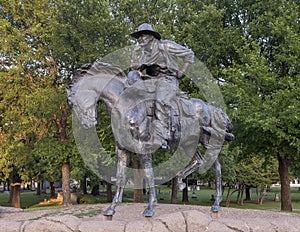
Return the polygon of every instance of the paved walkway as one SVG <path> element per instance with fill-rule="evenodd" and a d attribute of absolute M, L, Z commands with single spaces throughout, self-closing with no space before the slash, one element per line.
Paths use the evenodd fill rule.
<path fill-rule="evenodd" d="M 107 204 L 85 205 L 78 205 L 70 207 L 60 207 L 55 209 L 28 211 L 20 211 L 12 208 L 0 207 L 0 232 L 94 232 L 116 232 L 120 231 L 125 232 L 155 232 L 165 232 L 176 231 L 180 232 L 215 231 L 220 231 L 224 232 L 229 231 L 251 231 L 268 232 L 268 231 L 287 232 L 300 231 L 300 214 L 275 212 L 262 210 L 223 208 L 221 212 L 217 215 L 210 213 L 210 207 L 182 205 L 160 204 L 155 208 L 155 216 L 150 219 L 146 219 L 141 215 L 147 204 L 135 204 L 131 203 L 118 206 L 116 213 L 112 221 L 106 220 L 101 214 L 108 205 Z"/>

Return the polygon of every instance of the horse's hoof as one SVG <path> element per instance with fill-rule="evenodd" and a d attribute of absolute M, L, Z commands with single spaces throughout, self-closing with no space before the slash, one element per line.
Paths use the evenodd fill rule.
<path fill-rule="evenodd" d="M 106 209 L 103 214 L 105 216 L 113 216 L 115 212 L 115 210 L 110 207 Z"/>
<path fill-rule="evenodd" d="M 221 207 L 217 205 L 214 205 L 211 207 L 211 211 L 214 213 L 216 213 L 220 211 L 221 209 Z"/>
<path fill-rule="evenodd" d="M 148 208 L 144 210 L 143 215 L 145 217 L 153 217 L 154 215 L 154 211 L 150 209 L 148 209 Z"/>

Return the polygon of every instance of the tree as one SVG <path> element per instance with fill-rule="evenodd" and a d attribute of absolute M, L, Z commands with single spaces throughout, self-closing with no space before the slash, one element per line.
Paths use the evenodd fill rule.
<path fill-rule="evenodd" d="M 53 52 L 50 49 L 51 37 L 53 30 L 53 21 L 56 10 L 55 5 L 50 1 L 33 1 L 13 2 L 1 1 L 0 9 L 3 35 L 6 37 L 1 42 L 1 60 L 3 64 L 0 71 L 1 79 L 1 83 L 4 91 L 1 92 L 1 131 L 5 138 L 6 143 L 2 144 L 6 162 L 6 170 L 10 172 L 15 169 L 22 180 L 25 181 L 35 178 L 40 181 L 44 177 L 51 159 L 46 160 L 50 155 L 57 154 L 56 159 L 67 156 L 74 151 L 72 143 L 61 146 L 54 146 L 54 152 L 45 156 L 45 152 L 39 153 L 38 145 L 43 145 L 46 141 L 50 142 L 55 134 L 58 134 L 60 141 L 64 143 L 66 140 L 66 118 L 67 116 L 64 86 L 58 81 L 56 59 L 52 56 Z M 54 132 L 55 126 L 58 126 L 58 131 Z M 37 169 L 32 168 L 33 163 Z M 52 174 L 51 178 L 55 178 Z"/>
<path fill-rule="evenodd" d="M 39 107 L 47 100 L 48 95 L 39 95 L 51 81 L 51 62 L 45 54 L 47 51 L 44 41 L 47 32 L 48 18 L 51 17 L 52 11 L 43 12 L 45 8 L 51 9 L 47 1 L 33 1 L 20 3 L 12 1 L 0 1 L 1 33 L 4 37 L 0 42 L 1 50 L 0 56 L 2 65 L 0 71 L 1 89 L 1 132 L 5 139 L 5 143 L 1 143 L 3 154 L 5 161 L 3 169 L 7 173 L 4 175 L 12 174 L 12 185 L 17 186 L 17 182 L 30 178 L 29 168 L 33 161 L 31 154 L 31 150 L 36 142 L 45 132 L 49 125 L 45 115 L 39 111 Z M 14 203 L 19 197 L 19 191 L 11 191 L 11 198 Z"/>
<path fill-rule="evenodd" d="M 278 176 L 277 168 L 278 164 L 277 165 L 276 159 L 265 160 L 264 156 L 256 155 L 251 155 L 248 159 L 244 159 L 240 161 L 237 170 L 237 182 L 241 187 L 240 191 L 250 187 L 260 189 L 260 196 L 258 196 L 258 203 L 261 204 L 263 203 L 264 195 L 266 191 L 267 187 L 269 187 L 278 181 L 277 175 Z M 237 199 L 238 203 L 243 204 L 243 200 L 242 191 L 241 192 L 240 197 L 241 198 Z"/>
<path fill-rule="evenodd" d="M 238 48 L 239 59 L 230 67 L 223 72 L 229 84 L 226 87 L 228 91 L 233 91 L 237 94 L 234 98 L 230 98 L 230 104 L 234 111 L 234 117 L 243 122 L 244 128 L 240 141 L 250 153 L 254 151 L 263 154 L 267 157 L 276 157 L 278 160 L 281 185 L 281 209 L 284 211 L 292 211 L 290 195 L 289 178 L 289 165 L 294 161 L 299 159 L 299 127 L 296 126 L 299 124 L 299 97 L 297 93 L 299 92 L 299 63 L 296 61 L 299 60 L 300 39 L 298 34 L 299 28 L 298 17 L 299 5 L 294 1 L 278 1 L 276 3 L 269 1 L 259 1 L 250 5 L 244 15 L 242 25 L 244 29 L 243 35 L 244 45 Z"/>
<path fill-rule="evenodd" d="M 288 171 L 289 165 L 299 159 L 299 118 L 299 97 L 297 93 L 299 89 L 299 55 L 299 4 L 295 1 L 285 1 L 281 0 L 271 1 L 208 1 L 190 2 L 187 7 L 185 1 L 177 1 L 179 7 L 175 20 L 178 31 L 179 38 L 189 44 L 201 61 L 207 64 L 214 77 L 222 83 L 220 86 L 227 105 L 229 113 L 234 122 L 235 134 L 238 139 L 234 146 L 240 146 L 244 156 L 257 153 L 263 154 L 267 157 L 274 156 L 278 159 L 280 177 L 282 186 L 282 210 L 291 211 Z"/>

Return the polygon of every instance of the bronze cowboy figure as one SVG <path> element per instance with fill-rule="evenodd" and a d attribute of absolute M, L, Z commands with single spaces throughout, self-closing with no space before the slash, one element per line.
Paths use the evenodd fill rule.
<path fill-rule="evenodd" d="M 140 25 L 137 32 L 132 33 L 131 36 L 138 40 L 138 44 L 134 50 L 132 56 L 131 72 L 129 72 L 128 77 L 130 79 L 142 78 L 144 80 L 148 78 L 156 79 L 156 92 L 154 101 L 154 105 L 156 120 L 153 121 L 154 133 L 156 133 L 152 142 L 153 143 L 164 149 L 169 148 L 168 143 L 170 139 L 170 130 L 169 126 L 170 124 L 171 100 L 175 98 L 178 91 L 178 79 L 183 77 L 185 74 L 189 65 L 193 63 L 194 59 L 194 55 L 193 51 L 172 41 L 166 40 L 162 40 L 160 34 L 154 30 L 150 24 L 145 23 Z M 178 58 L 182 59 L 183 63 L 182 67 L 179 68 L 178 62 Z"/>

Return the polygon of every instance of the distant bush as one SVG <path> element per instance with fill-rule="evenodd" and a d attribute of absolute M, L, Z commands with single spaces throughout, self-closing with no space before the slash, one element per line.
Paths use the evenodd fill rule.
<path fill-rule="evenodd" d="M 92 196 L 88 195 L 83 195 L 85 196 L 78 196 L 77 202 L 80 204 L 93 204 L 100 203 L 100 200 Z"/>

